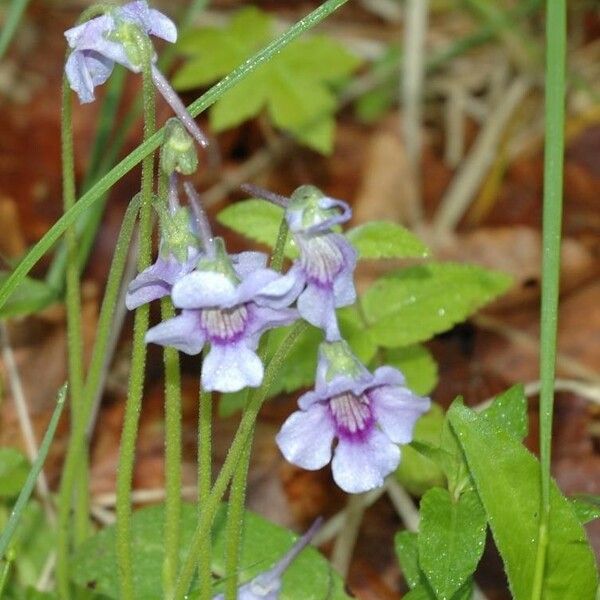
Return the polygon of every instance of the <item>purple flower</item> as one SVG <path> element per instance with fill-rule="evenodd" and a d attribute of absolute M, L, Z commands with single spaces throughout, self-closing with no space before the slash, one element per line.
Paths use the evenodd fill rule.
<path fill-rule="evenodd" d="M 208 140 L 191 116 L 183 103 L 162 74 L 154 64 L 156 57 L 148 36 L 153 35 L 172 43 L 177 40 L 177 30 L 175 24 L 161 12 L 150 8 L 145 0 L 137 0 L 111 10 L 104 14 L 64 32 L 69 45 L 73 50 L 66 61 L 65 72 L 71 88 L 79 97 L 81 104 L 95 101 L 94 88 L 106 82 L 117 62 L 135 73 L 141 72 L 148 57 L 151 61 L 151 74 L 154 85 L 174 111 L 191 134 L 202 147 L 208 146 Z"/>
<path fill-rule="evenodd" d="M 237 600 L 278 600 L 282 586 L 282 577 L 284 573 L 293 561 L 310 542 L 318 530 L 322 522 L 322 518 L 318 518 L 310 528 L 271 569 L 261 573 L 238 589 Z M 213 600 L 224 600 L 224 594 L 219 594 L 213 597 Z"/>
<path fill-rule="evenodd" d="M 201 255 L 199 248 L 199 235 L 195 230 L 194 220 L 190 218 L 187 208 L 180 206 L 177 196 L 177 177 L 173 174 L 170 182 L 169 205 L 168 209 L 160 204 L 155 205 L 160 217 L 161 237 L 159 255 L 155 263 L 140 273 L 129 285 L 126 297 L 126 305 L 128 309 L 132 310 L 142 305 L 170 294 L 173 285 L 183 276 L 193 271 Z"/>
<path fill-rule="evenodd" d="M 320 348 L 315 390 L 302 395 L 298 402 L 300 409 L 286 420 L 276 438 L 279 447 L 288 461 L 308 470 L 320 469 L 331 460 L 334 479 L 339 487 L 350 493 L 366 492 L 382 485 L 385 477 L 396 469 L 400 460 L 399 445 L 411 442 L 413 428 L 419 417 L 430 408 L 429 399 L 416 396 L 405 385 L 404 376 L 397 370 L 388 366 L 381 367 L 370 373 L 353 355 L 344 341 L 322 344 Z M 332 444 L 337 438 L 337 444 L 332 455 Z"/>
<path fill-rule="evenodd" d="M 332 341 L 340 339 L 340 334 L 335 309 L 352 304 L 356 298 L 353 276 L 356 263 L 356 252 L 344 236 L 330 231 L 332 227 L 348 220 L 351 216 L 351 208 L 344 202 L 326 197 L 314 186 L 302 186 L 295 191 L 286 210 L 286 219 L 300 253 L 300 256 L 279 284 L 282 289 L 286 286 L 298 296 L 297 304 L 300 315 L 311 324 L 325 330 L 327 340 Z"/>
<path fill-rule="evenodd" d="M 262 334 L 266 330 L 291 323 L 298 317 L 295 309 L 286 308 L 295 300 L 289 293 L 274 294 L 265 290 L 282 276 L 266 267 L 266 255 L 256 252 L 246 252 L 230 257 L 225 252 L 221 241 L 217 239 L 216 254 L 212 257 L 201 258 L 197 270 L 180 278 L 173 286 L 172 297 L 175 306 L 183 309 L 181 314 L 150 329 L 146 336 L 146 341 L 174 347 L 181 351 L 191 355 L 199 353 L 206 343 L 210 344 L 210 350 L 202 364 L 202 384 L 204 389 L 225 392 L 237 391 L 247 386 L 256 387 L 261 384 L 264 373 L 262 362 L 255 352 Z"/>
<path fill-rule="evenodd" d="M 69 46 L 73 49 L 66 63 L 65 70 L 71 87 L 78 95 L 82 104 L 94 101 L 94 87 L 104 83 L 110 75 L 116 62 L 136 73 L 141 71 L 143 63 L 137 44 L 136 32 L 159 37 L 169 42 L 175 42 L 177 38 L 177 30 L 175 24 L 167 17 L 157 10 L 149 8 L 146 1 L 140 0 L 117 7 L 103 15 L 90 20 L 65 32 Z"/>

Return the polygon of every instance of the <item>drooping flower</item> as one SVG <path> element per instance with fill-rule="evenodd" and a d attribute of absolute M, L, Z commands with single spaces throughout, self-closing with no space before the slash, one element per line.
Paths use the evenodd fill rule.
<path fill-rule="evenodd" d="M 332 341 L 340 339 L 340 334 L 335 309 L 352 304 L 356 298 L 353 275 L 356 263 L 356 252 L 343 235 L 333 232 L 331 228 L 348 220 L 351 216 L 351 209 L 345 202 L 328 197 L 315 187 L 306 185 L 299 188 L 294 192 L 286 209 L 286 219 L 300 254 L 280 284 L 282 288 L 287 285 L 298 297 L 297 305 L 300 315 L 311 324 L 325 330 L 327 340 Z"/>
<path fill-rule="evenodd" d="M 208 145 L 207 140 L 175 92 L 155 65 L 156 57 L 149 36 L 152 35 L 173 43 L 177 40 L 177 28 L 169 18 L 157 10 L 149 8 L 146 0 L 136 0 L 127 4 L 109 9 L 105 14 L 91 19 L 66 31 L 65 36 L 72 51 L 66 61 L 65 72 L 71 88 L 77 93 L 81 103 L 88 103 L 95 100 L 94 88 L 104 83 L 112 72 L 115 62 L 136 73 L 141 73 L 145 63 L 150 58 L 153 81 L 156 87 L 200 145 L 204 146 Z"/>
<path fill-rule="evenodd" d="M 289 293 L 274 294 L 265 290 L 281 276 L 273 270 L 266 267 L 267 255 L 257 252 L 245 252 L 231 256 L 226 253 L 222 241 L 218 238 L 213 241 L 212 255 L 203 256 L 194 271 L 182 277 L 174 284 L 171 294 L 174 305 L 182 310 L 181 314 L 150 329 L 146 336 L 146 341 L 176 348 L 190 355 L 198 354 L 206 343 L 210 344 L 210 349 L 202 364 L 202 385 L 204 389 L 225 392 L 237 391 L 245 387 L 257 387 L 262 383 L 264 367 L 256 352 L 261 335 L 269 329 L 289 324 L 297 319 L 297 310 L 288 308 L 294 299 Z"/>
<path fill-rule="evenodd" d="M 308 545 L 320 527 L 322 522 L 321 517 L 313 523 L 308 531 L 302 536 L 297 541 L 283 557 L 270 569 L 261 573 L 247 583 L 239 587 L 237 591 L 237 596 L 238 600 L 279 600 L 282 584 L 282 576 L 287 569 L 304 548 Z M 213 600 L 224 600 L 224 594 L 219 594 L 213 597 Z"/>
<path fill-rule="evenodd" d="M 382 486 L 385 477 L 396 469 L 400 460 L 399 444 L 411 442 L 413 428 L 418 418 L 430 408 L 430 399 L 417 396 L 406 387 L 404 377 L 400 371 L 385 365 L 371 373 L 357 359 L 344 341 L 325 343 L 320 346 L 315 389 L 301 396 L 298 402 L 300 410 L 294 413 L 286 420 L 276 438 L 277 444 L 287 460 L 305 469 L 318 470 L 331 461 L 334 480 L 340 488 L 349 493 L 363 492 Z M 338 443 L 332 451 L 334 439 Z"/>
<path fill-rule="evenodd" d="M 173 173 L 170 180 L 169 203 L 168 208 L 157 203 L 156 208 L 159 213 L 161 236 L 159 250 L 159 255 L 155 263 L 140 273 L 129 285 L 126 297 L 126 305 L 128 309 L 132 310 L 142 305 L 170 294 L 173 285 L 183 276 L 193 271 L 201 255 L 199 235 L 195 230 L 194 221 L 191 217 L 187 208 L 180 206 L 178 198 L 176 177 Z"/>

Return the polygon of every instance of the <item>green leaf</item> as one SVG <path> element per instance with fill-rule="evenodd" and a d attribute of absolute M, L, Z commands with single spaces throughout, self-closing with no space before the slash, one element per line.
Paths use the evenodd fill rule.
<path fill-rule="evenodd" d="M 23 510 L 19 524 L 9 546 L 14 554 L 15 558 L 13 565 L 13 581 L 22 587 L 35 586 L 42 572 L 48 557 L 55 545 L 55 532 L 49 524 L 41 504 L 35 500 L 30 500 Z"/>
<path fill-rule="evenodd" d="M 158 600 L 163 598 L 161 577 L 164 548 L 163 542 L 164 506 L 158 505 L 136 511 L 132 520 L 133 564 L 135 599 Z M 336 600 L 347 600 L 340 577 L 334 573 L 325 558 L 314 548 L 306 548 L 293 562 L 283 577 L 283 588 L 280 596 L 281 600 L 321 600 L 326 597 Z M 110 598 L 119 598 L 118 574 L 116 566 L 114 526 L 109 526 L 87 540 L 79 548 L 73 561 L 72 574 L 74 582 L 85 589 L 93 585 L 95 591 Z M 295 537 L 291 532 L 279 527 L 252 513 L 246 511 L 244 519 L 244 533 L 240 559 L 240 575 L 242 583 L 271 567 L 293 544 Z M 224 573 L 225 531 L 226 505 L 218 512 L 213 531 L 213 542 L 214 546 L 212 570 L 220 578 Z M 197 520 L 197 506 L 185 503 L 182 508 L 182 534 L 180 556 L 185 557 Z M 215 584 L 215 592 L 220 589 L 220 584 Z"/>
<path fill-rule="evenodd" d="M 393 258 L 423 258 L 429 256 L 429 249 L 411 232 L 400 225 L 387 221 L 373 221 L 348 230 L 346 235 L 350 242 L 354 245 L 358 252 L 359 258 L 366 259 Z"/>
<path fill-rule="evenodd" d="M 365 364 L 369 364 L 375 356 L 377 351 L 377 347 L 365 326 L 356 307 L 357 306 L 349 306 L 337 310 L 338 320 L 341 333 L 357 357 Z"/>
<path fill-rule="evenodd" d="M 486 532 L 486 514 L 476 492 L 466 490 L 458 499 L 452 498 L 447 490 L 440 488 L 432 488 L 423 496 L 420 506 L 420 521 L 418 543 L 420 565 L 437 596 L 441 598 L 450 598 L 457 592 L 475 570 L 483 552 Z"/>
<path fill-rule="evenodd" d="M 181 53 L 193 57 L 176 73 L 172 84 L 179 89 L 189 89 L 208 84 L 230 72 L 252 54 L 270 41 L 273 36 L 273 19 L 266 13 L 254 7 L 247 7 L 235 13 L 228 27 L 223 29 L 211 27 L 191 30 L 183 34 L 177 44 L 177 48 Z"/>
<path fill-rule="evenodd" d="M 403 596 L 403 600 L 438 600 L 434 592 L 425 580 L 413 589 L 407 594 Z M 468 580 L 457 593 L 452 596 L 449 600 L 472 600 L 473 594 L 473 589 L 472 580 Z"/>
<path fill-rule="evenodd" d="M 26 480 L 30 469 L 30 464 L 27 458 L 21 452 L 14 448 L 4 447 L 0 449 L 0 498 L 12 498 L 18 495 Z"/>
<path fill-rule="evenodd" d="M 396 472 L 396 476 L 400 483 L 413 495 L 420 496 L 434 486 L 445 486 L 446 480 L 443 469 L 431 458 L 424 455 L 415 449 L 413 445 L 423 444 L 430 448 L 439 446 L 441 432 L 445 417 L 442 408 L 436 404 L 432 404 L 430 411 L 423 416 L 417 421 L 413 435 L 413 443 L 402 447 L 401 462 Z"/>
<path fill-rule="evenodd" d="M 390 349 L 385 352 L 385 363 L 398 369 L 403 373 L 406 378 L 407 386 L 415 393 L 421 395 L 426 395 L 432 392 L 437 384 L 438 378 L 438 365 L 428 349 L 418 343 L 407 347 Z"/>
<path fill-rule="evenodd" d="M 330 153 L 333 147 L 334 115 L 338 105 L 331 85 L 342 80 L 355 70 L 360 61 L 337 42 L 325 36 L 315 36 L 295 41 L 245 79 L 242 90 L 236 87 L 224 94 L 210 111 L 211 126 L 220 132 L 259 114 L 266 106 L 273 124 L 291 133 L 301 142 L 322 153 Z M 174 84 L 177 89 L 188 89 L 207 84 L 227 74 L 260 47 L 274 37 L 273 22 L 269 16 L 254 7 L 238 11 L 224 28 L 205 28 L 192 31 L 183 36 L 178 45 L 179 51 L 191 57 L 175 75 Z"/>
<path fill-rule="evenodd" d="M 579 494 L 568 499 L 580 523 L 585 524 L 594 520 L 600 518 L 600 497 L 598 496 L 583 494 Z"/>
<path fill-rule="evenodd" d="M 407 531 L 401 531 L 396 534 L 394 541 L 395 550 L 403 576 L 405 580 L 411 589 L 417 586 L 421 581 L 421 572 L 418 560 L 418 537 L 416 533 Z"/>
<path fill-rule="evenodd" d="M 255 241 L 274 248 L 284 213 L 282 208 L 262 199 L 249 199 L 232 204 L 221 211 L 217 216 L 217 221 L 223 225 Z M 287 257 L 292 258 L 297 257 L 297 250 L 292 237 L 288 236 L 285 252 Z"/>
<path fill-rule="evenodd" d="M 510 388 L 503 393 L 497 396 L 489 407 L 485 410 L 481 412 L 481 418 L 485 420 L 489 425 L 497 431 L 503 431 L 513 434 L 518 440 L 523 440 L 528 432 L 528 414 L 527 399 L 524 392 L 524 388 L 521 383 Z"/>
<path fill-rule="evenodd" d="M 513 597 L 517 600 L 531 599 L 539 532 L 540 488 L 540 466 L 536 458 L 526 450 L 514 435 L 506 431 L 499 431 L 483 418 L 460 403 L 455 403 L 447 415 L 463 450 L 472 476 L 487 514 L 496 544 L 503 559 Z M 597 576 L 594 555 L 586 538 L 583 528 L 568 501 L 553 483 L 551 493 L 551 511 L 547 560 L 543 583 L 542 596 L 545 600 L 579 600 L 596 597 Z"/>
<path fill-rule="evenodd" d="M 20 316 L 24 316 L 40 311 L 58 300 L 57 291 L 43 282 L 26 276 L 21 283 L 11 295 L 0 309 L 0 319 L 5 319 Z M 4 271 L 0 271 L 0 287 L 8 278 L 10 273 Z"/>
<path fill-rule="evenodd" d="M 466 318 L 509 288 L 512 280 L 508 275 L 475 266 L 452 263 L 430 263 L 394 271 L 385 275 L 369 288 L 362 297 L 362 303 L 372 336 L 376 343 L 385 347 L 400 347 L 427 340 L 436 334 L 445 331 Z"/>

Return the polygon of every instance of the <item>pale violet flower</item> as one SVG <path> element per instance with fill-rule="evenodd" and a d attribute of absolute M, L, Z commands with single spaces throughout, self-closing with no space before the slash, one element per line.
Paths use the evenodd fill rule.
<path fill-rule="evenodd" d="M 178 96 L 155 65 L 156 57 L 149 38 L 150 34 L 172 43 L 177 40 L 177 29 L 173 21 L 157 10 L 150 8 L 145 0 L 138 0 L 110 9 L 104 14 L 91 19 L 66 31 L 65 36 L 72 51 L 66 61 L 65 72 L 71 89 L 77 93 L 81 103 L 89 103 L 95 100 L 94 88 L 106 82 L 116 62 L 135 73 L 141 73 L 148 52 L 152 63 L 152 78 L 155 86 L 200 145 L 207 146 L 208 142 Z"/>
<path fill-rule="evenodd" d="M 324 329 L 328 341 L 340 340 L 340 334 L 335 309 L 354 303 L 356 296 L 353 275 L 356 264 L 356 252 L 343 235 L 333 232 L 331 228 L 348 220 L 351 216 L 351 209 L 346 203 L 326 196 L 315 187 L 306 185 L 299 188 L 293 193 L 285 212 L 287 222 L 299 251 L 299 257 L 279 284 L 282 288 L 286 286 L 298 296 L 297 305 L 300 315 L 312 325 Z"/>
<path fill-rule="evenodd" d="M 322 522 L 322 518 L 318 518 L 313 524 L 307 532 L 299 538 L 289 551 L 270 569 L 261 573 L 250 581 L 240 586 L 237 592 L 237 600 L 279 600 L 282 586 L 282 576 L 287 569 L 304 548 L 308 545 L 320 527 Z M 213 600 L 224 600 L 224 594 L 219 594 L 213 597 Z"/>
<path fill-rule="evenodd" d="M 177 40 L 177 30 L 175 24 L 167 17 L 157 10 L 149 8 L 146 1 L 138 0 L 113 9 L 103 15 L 94 18 L 65 32 L 69 46 L 73 49 L 65 66 L 66 74 L 72 89 L 77 93 L 82 103 L 88 103 L 94 100 L 94 87 L 103 84 L 111 74 L 115 63 L 119 63 L 131 71 L 139 73 L 142 67 L 141 57 L 136 55 L 135 31 L 131 26 L 147 35 L 153 35 L 172 43 Z M 132 40 L 126 40 L 128 33 Z"/>
<path fill-rule="evenodd" d="M 331 461 L 334 480 L 340 488 L 349 493 L 360 493 L 382 486 L 385 477 L 396 469 L 400 460 L 399 444 L 410 443 L 415 422 L 431 407 L 429 399 L 417 396 L 406 387 L 404 377 L 400 371 L 385 365 L 370 373 L 354 356 L 344 341 L 331 343 L 324 343 L 320 346 L 315 389 L 301 396 L 298 402 L 300 410 L 294 413 L 286 420 L 276 438 L 277 444 L 287 460 L 305 469 L 318 470 Z M 332 449 L 335 439 L 338 444 Z"/>
<path fill-rule="evenodd" d="M 201 255 L 199 234 L 196 230 L 195 223 L 187 208 L 180 206 L 176 190 L 177 181 L 174 173 L 171 177 L 168 209 L 157 203 L 156 208 L 159 213 L 161 234 L 160 238 L 159 255 L 155 263 L 137 275 L 129 284 L 125 302 L 128 309 L 132 310 L 142 305 L 170 294 L 173 286 L 181 277 L 193 271 Z"/>
<path fill-rule="evenodd" d="M 227 255 L 221 240 L 217 238 L 214 242 L 214 256 L 205 256 L 200 259 L 197 269 L 181 278 L 174 284 L 171 294 L 174 305 L 182 310 L 181 314 L 150 329 L 146 336 L 146 341 L 172 347 L 191 355 L 198 354 L 205 344 L 210 344 L 210 349 L 202 364 L 202 385 L 204 389 L 225 392 L 237 391 L 245 387 L 257 387 L 262 383 L 264 367 L 256 352 L 261 334 L 269 329 L 289 324 L 297 319 L 297 311 L 288 307 L 295 299 L 289 294 L 274 294 L 265 290 L 281 276 L 273 270 L 266 267 L 266 255 L 256 252 L 246 252 L 232 256 Z"/>

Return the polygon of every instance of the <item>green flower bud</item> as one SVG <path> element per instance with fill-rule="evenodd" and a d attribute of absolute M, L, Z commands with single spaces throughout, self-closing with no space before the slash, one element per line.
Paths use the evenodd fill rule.
<path fill-rule="evenodd" d="M 328 366 L 327 368 L 326 379 L 330 381 L 339 375 L 346 375 L 355 378 L 361 374 L 364 368 L 349 346 L 344 340 L 332 342 L 323 342 L 320 347 L 320 351 L 327 361 Z"/>
<path fill-rule="evenodd" d="M 165 129 L 164 140 L 161 148 L 160 161 L 161 170 L 167 175 L 171 175 L 174 171 L 185 175 L 190 175 L 196 171 L 198 164 L 198 158 L 194 142 L 184 126 L 178 118 L 171 118 L 166 122 Z"/>

